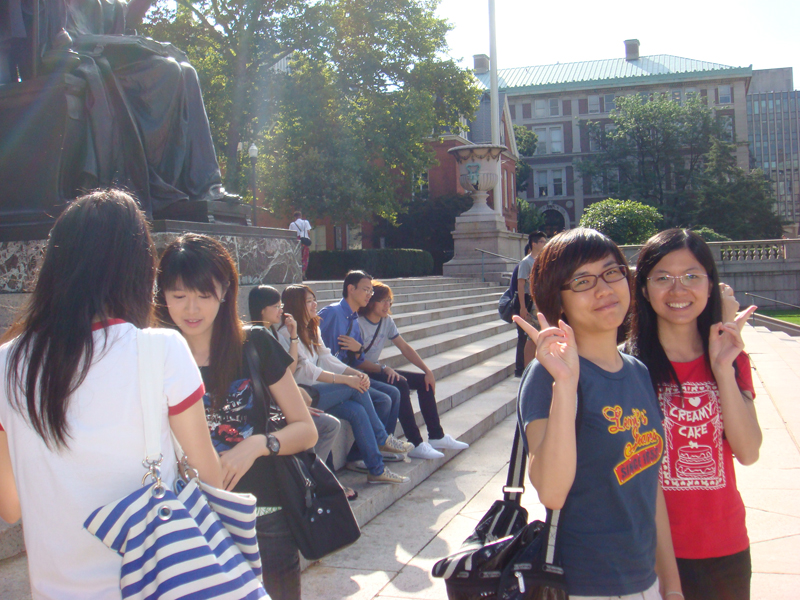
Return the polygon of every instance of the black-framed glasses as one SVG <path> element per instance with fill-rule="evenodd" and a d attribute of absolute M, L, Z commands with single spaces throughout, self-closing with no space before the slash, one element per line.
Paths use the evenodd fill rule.
<path fill-rule="evenodd" d="M 687 273 L 678 276 L 666 275 L 662 275 L 646 278 L 652 286 L 661 289 L 668 289 L 672 288 L 676 281 L 680 281 L 683 286 L 687 288 L 695 288 L 703 285 L 709 274 L 691 273 Z"/>
<path fill-rule="evenodd" d="M 593 275 L 589 274 L 576 277 L 568 281 L 561 289 L 564 290 L 570 290 L 578 293 L 588 291 L 596 287 L 599 279 L 603 279 L 607 283 L 613 283 L 625 279 L 627 276 L 628 271 L 627 267 L 620 265 L 616 265 L 605 270 L 599 275 Z"/>

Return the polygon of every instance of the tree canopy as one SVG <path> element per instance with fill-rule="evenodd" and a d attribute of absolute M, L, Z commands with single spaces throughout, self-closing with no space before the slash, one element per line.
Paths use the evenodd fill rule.
<path fill-rule="evenodd" d="M 431 0 L 178 0 L 178 10 L 170 10 L 163 0 L 146 16 L 145 34 L 170 42 L 187 52 L 200 76 L 214 140 L 226 173 L 226 185 L 245 190 L 244 158 L 237 150 L 240 142 L 259 145 L 258 181 L 270 208 L 279 213 L 298 207 L 310 218 L 329 215 L 351 222 L 373 213 L 390 216 L 402 209 L 399 198 L 433 164 L 434 156 L 424 142 L 444 131 L 459 132 L 461 116 L 471 117 L 477 107 L 478 89 L 471 75 L 443 57 L 448 24 L 435 16 L 436 3 Z"/>
<path fill-rule="evenodd" d="M 606 235 L 619 245 L 642 244 L 659 230 L 659 226 L 662 221 L 662 215 L 653 207 L 634 201 L 613 199 L 609 199 L 594 203 L 585 209 L 580 220 L 580 226 L 594 229 Z"/>
<path fill-rule="evenodd" d="M 521 158 L 534 156 L 538 141 L 538 137 L 534 132 L 523 126 L 519 125 L 514 125 L 513 127 L 518 151 L 520 158 L 516 165 L 516 171 L 517 191 L 524 192 L 527 188 L 532 170 L 532 167 Z"/>

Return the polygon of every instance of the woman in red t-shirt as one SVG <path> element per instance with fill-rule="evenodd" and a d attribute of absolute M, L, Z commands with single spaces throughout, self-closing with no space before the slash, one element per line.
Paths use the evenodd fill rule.
<path fill-rule="evenodd" d="M 762 437 L 753 402 L 754 394 L 749 362 L 737 322 L 722 322 L 723 305 L 718 273 L 710 248 L 696 233 L 673 228 L 653 236 L 640 251 L 635 282 L 635 301 L 630 344 L 631 351 L 648 367 L 663 412 L 666 452 L 661 468 L 661 483 L 664 491 L 685 600 L 749 600 L 751 567 L 744 505 L 736 487 L 733 456 L 743 465 L 753 464 L 758 458 Z M 742 322 L 756 307 L 752 307 L 736 320 Z"/>

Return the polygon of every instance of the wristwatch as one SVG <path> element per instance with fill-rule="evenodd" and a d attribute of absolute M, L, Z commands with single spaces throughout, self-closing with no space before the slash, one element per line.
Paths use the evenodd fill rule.
<path fill-rule="evenodd" d="M 280 442 L 277 437 L 268 433 L 266 441 L 266 446 L 270 452 L 270 455 L 278 455 L 280 450 Z"/>
<path fill-rule="evenodd" d="M 383 373 L 387 367 L 387 365 L 386 364 L 382 364 L 381 366 L 380 364 L 380 372 Z"/>

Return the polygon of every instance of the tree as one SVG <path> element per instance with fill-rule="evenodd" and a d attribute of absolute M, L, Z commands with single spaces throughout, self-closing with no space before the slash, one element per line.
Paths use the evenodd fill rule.
<path fill-rule="evenodd" d="M 731 238 L 720 234 L 710 228 L 704 226 L 702 227 L 694 228 L 693 231 L 699 235 L 704 241 L 709 242 L 727 241 L 731 241 Z"/>
<path fill-rule="evenodd" d="M 402 209 L 400 198 L 432 164 L 435 156 L 426 146 L 425 140 L 446 130 L 459 132 L 461 116 L 471 117 L 477 107 L 478 89 L 470 74 L 442 56 L 448 24 L 435 16 L 435 5 L 427 0 L 293 0 L 258 2 L 254 0 L 179 0 L 179 11 L 170 13 L 162 4 L 150 17 L 148 34 L 188 50 L 200 74 L 209 115 L 217 124 L 212 131 L 218 148 L 225 148 L 226 182 L 242 183 L 242 159 L 237 153 L 238 142 L 256 140 L 262 147 L 259 162 L 259 188 L 265 191 L 268 205 L 280 214 L 295 206 L 311 217 L 330 215 L 351 222 L 375 212 L 389 216 Z M 288 71 L 272 68 L 282 57 L 291 59 Z"/>
<path fill-rule="evenodd" d="M 513 127 L 518 151 L 520 159 L 517 163 L 516 168 L 516 176 L 517 190 L 521 192 L 527 189 L 528 184 L 532 170 L 529 164 L 524 161 L 522 157 L 532 157 L 535 153 L 538 141 L 538 136 L 526 127 L 519 125 L 514 125 Z"/>
<path fill-rule="evenodd" d="M 616 98 L 616 111 L 611 113 L 612 127 L 591 121 L 586 124 L 590 137 L 598 144 L 600 151 L 581 161 L 579 169 L 583 175 L 594 180 L 609 192 L 654 206 L 664 215 L 666 224 L 671 226 L 686 225 L 686 216 L 691 214 L 702 173 L 703 158 L 710 150 L 713 139 L 720 139 L 722 129 L 713 112 L 700 98 L 689 99 L 682 105 L 663 94 L 654 94 L 652 98 L 644 99 L 638 95 Z"/>
<path fill-rule="evenodd" d="M 517 206 L 518 210 L 517 217 L 517 230 L 521 233 L 528 234 L 538 230 L 543 230 L 545 223 L 545 218 L 536 206 L 524 200 L 517 199 Z"/>
<path fill-rule="evenodd" d="M 783 233 L 782 220 L 774 211 L 775 198 L 772 185 L 764 176 L 763 171 L 757 169 L 748 173 L 736 166 L 732 153 L 732 145 L 715 139 L 706 158 L 703 184 L 700 191 L 694 217 L 695 223 L 711 228 L 716 232 L 735 240 L 780 238 Z"/>
<path fill-rule="evenodd" d="M 595 229 L 608 236 L 619 245 L 641 244 L 657 232 L 663 216 L 653 207 L 631 200 L 610 199 L 591 204 L 584 212 L 580 220 L 580 226 Z"/>

